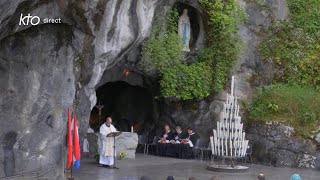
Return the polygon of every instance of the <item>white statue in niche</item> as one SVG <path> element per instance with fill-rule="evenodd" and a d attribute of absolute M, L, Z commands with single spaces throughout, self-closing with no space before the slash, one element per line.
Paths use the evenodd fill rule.
<path fill-rule="evenodd" d="M 184 8 L 183 13 L 179 19 L 178 30 L 178 32 L 182 39 L 183 51 L 189 52 L 190 50 L 189 46 L 191 31 L 190 25 L 190 21 L 188 15 L 188 10 Z"/>

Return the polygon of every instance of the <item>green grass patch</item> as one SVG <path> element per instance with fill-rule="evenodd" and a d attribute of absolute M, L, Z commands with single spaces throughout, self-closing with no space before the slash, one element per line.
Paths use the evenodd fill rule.
<path fill-rule="evenodd" d="M 310 87 L 295 85 L 275 84 L 264 90 L 260 89 L 257 89 L 257 92 L 252 101 L 247 107 L 247 109 L 250 119 L 254 121 L 268 121 L 273 120 L 283 122 L 293 126 L 295 130 L 296 135 L 301 136 L 308 136 L 312 134 L 312 131 L 315 131 L 320 121 L 320 93 L 316 91 L 314 87 Z"/>

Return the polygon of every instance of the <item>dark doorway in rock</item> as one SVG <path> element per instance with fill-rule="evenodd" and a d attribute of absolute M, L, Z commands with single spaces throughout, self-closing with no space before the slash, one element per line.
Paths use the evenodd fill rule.
<path fill-rule="evenodd" d="M 112 117 L 114 126 L 121 131 L 131 131 L 131 126 L 134 126 L 134 131 L 139 134 L 144 133 L 153 125 L 153 100 L 152 95 L 147 88 L 145 88 L 138 86 L 133 86 L 125 82 L 122 81 L 112 82 L 107 83 L 100 87 L 96 90 L 97 100 L 97 104 L 104 105 L 103 109 L 101 111 L 101 115 L 99 119 L 99 111 L 96 107 L 92 110 L 90 120 L 90 127 L 94 129 L 97 132 L 100 126 L 108 116 Z"/>

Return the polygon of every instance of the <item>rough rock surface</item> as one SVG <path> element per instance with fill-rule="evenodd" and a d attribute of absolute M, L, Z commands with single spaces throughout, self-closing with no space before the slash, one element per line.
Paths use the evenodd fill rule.
<path fill-rule="evenodd" d="M 65 25 L 60 25 L 54 26 L 46 25 L 16 33 L 15 35 L 7 37 L 1 41 L 0 56 L 0 107 L 0 129 L 1 144 L 4 148 L 0 150 L 0 157 L 3 162 L 3 168 L 0 168 L 0 176 L 10 176 L 19 173 L 31 171 L 47 164 L 54 167 L 52 173 L 56 175 L 59 180 L 64 167 L 62 166 L 65 148 L 65 123 L 68 104 L 72 104 L 72 99 L 75 93 L 73 67 L 73 52 L 70 45 L 72 32 L 70 27 Z"/>
<path fill-rule="evenodd" d="M 291 127 L 284 124 L 273 121 L 265 123 L 256 123 L 247 128 L 247 137 L 252 145 L 253 149 L 253 156 L 255 161 L 265 164 L 276 166 L 289 166 L 293 167 L 316 168 L 320 168 L 320 154 L 317 143 L 311 139 L 306 139 L 298 138 L 293 136 L 294 129 Z"/>
<path fill-rule="evenodd" d="M 0 1 L 0 8 L 0 100 L 0 140 L 2 148 L 0 152 L 0 159 L 3 163 L 0 169 L 0 177 L 18 175 L 24 172 L 34 171 L 41 167 L 51 168 L 45 176 L 51 179 L 64 179 L 64 169 L 66 148 L 65 143 L 67 106 L 71 106 L 75 98 L 79 101 L 77 111 L 80 124 L 80 131 L 83 135 L 87 128 L 91 109 L 95 104 L 95 87 L 98 83 L 105 69 L 114 66 L 131 49 L 139 46 L 150 33 L 151 23 L 156 8 L 160 5 L 157 0 L 118 1 L 112 0 L 81 1 L 71 0 L 65 1 L 61 0 L 33 1 L 19 0 L 15 1 Z M 62 18 L 62 24 L 40 24 L 36 26 L 19 26 L 20 13 L 36 15 L 42 18 Z"/>
<path fill-rule="evenodd" d="M 108 0 L 89 0 L 85 1 L 71 0 L 9 0 L 0 2 L 0 132 L 0 141 L 2 148 L 0 152 L 0 161 L 4 162 L 0 170 L 0 177 L 16 175 L 20 173 L 32 171 L 40 167 L 47 167 L 51 170 L 45 176 L 54 179 L 63 179 L 66 147 L 65 143 L 67 106 L 71 106 L 75 99 L 79 102 L 76 112 L 79 118 L 80 134 L 85 134 L 88 125 L 89 117 L 92 108 L 96 103 L 95 89 L 104 83 L 117 80 L 122 69 L 109 70 L 125 59 L 134 66 L 139 58 L 140 45 L 148 36 L 151 30 L 152 20 L 157 9 L 172 6 L 175 1 L 145 0 L 124 1 Z M 237 79 L 236 92 L 243 100 L 248 97 L 255 86 L 262 86 L 269 83 L 273 70 L 271 66 L 259 58 L 256 48 L 260 40 L 258 33 L 262 27 L 268 26 L 270 14 L 262 9 L 253 1 L 241 1 L 249 16 L 249 23 L 241 25 L 239 33 L 245 43 L 242 53 L 233 72 Z M 168 120 L 173 125 L 194 126 L 202 137 L 208 137 L 220 112 L 221 105 L 225 92 L 199 102 L 191 102 L 185 105 L 173 105 L 166 102 L 155 105 L 154 118 L 158 126 Z M 62 24 L 46 24 L 19 26 L 20 13 L 36 15 L 42 18 L 62 18 Z M 264 3 L 271 5 L 278 19 L 284 21 L 287 17 L 287 10 L 285 0 L 265 0 Z M 308 150 L 307 156 L 301 153 L 301 162 L 312 161 L 316 155 Z M 200 11 L 196 0 L 179 0 L 178 2 L 187 4 Z M 124 80 L 135 85 L 146 84 L 145 79 L 137 78 Z M 202 47 L 204 41 L 196 41 L 196 47 Z M 204 39 L 203 29 L 200 29 L 199 39 Z"/>
<path fill-rule="evenodd" d="M 87 137 L 89 145 L 89 149 L 90 155 L 94 155 L 98 152 L 99 152 L 98 146 L 97 142 L 98 144 L 98 135 L 95 134 L 97 133 L 87 133 Z"/>
<path fill-rule="evenodd" d="M 196 133 L 201 136 L 202 139 L 209 141 L 209 137 L 212 133 L 212 129 L 216 127 L 216 121 L 219 117 L 220 111 L 222 108 L 219 101 L 207 101 L 203 100 L 201 101 L 179 102 L 161 102 L 160 105 L 158 114 L 159 118 L 157 122 L 156 127 L 158 127 L 157 131 L 152 133 L 160 134 L 163 130 L 165 124 L 169 124 L 172 127 L 181 126 L 186 133 L 187 126 L 193 128 Z"/>
<path fill-rule="evenodd" d="M 254 90 L 257 86 L 262 87 L 270 84 L 274 74 L 275 68 L 267 61 L 260 58 L 257 48 L 260 42 L 263 37 L 261 37 L 261 31 L 266 28 L 270 25 L 271 17 L 273 17 L 277 20 L 282 21 L 287 19 L 288 15 L 288 9 L 286 4 L 286 0 L 264 0 L 259 2 L 250 0 L 240 0 L 239 2 L 245 10 L 248 16 L 247 22 L 241 25 L 238 33 L 242 40 L 244 44 L 239 57 L 232 73 L 237 79 L 235 86 L 236 90 L 235 91 L 238 96 L 242 99 L 250 98 Z M 267 11 L 263 6 L 269 7 Z"/>

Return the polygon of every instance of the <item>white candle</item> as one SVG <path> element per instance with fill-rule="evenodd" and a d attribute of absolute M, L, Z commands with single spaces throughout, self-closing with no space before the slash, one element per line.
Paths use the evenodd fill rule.
<path fill-rule="evenodd" d="M 223 109 L 222 113 L 223 111 L 223 118 L 226 119 L 226 103 L 224 101 Z"/>
<path fill-rule="evenodd" d="M 217 155 L 217 137 L 215 137 L 214 140 L 214 147 L 215 155 Z"/>
<path fill-rule="evenodd" d="M 221 143 L 221 155 L 224 156 L 224 145 L 223 140 L 222 138 L 220 145 Z"/>
<path fill-rule="evenodd" d="M 131 133 L 133 133 L 133 126 L 131 126 Z"/>
<path fill-rule="evenodd" d="M 227 105 L 229 104 L 229 94 L 227 93 L 227 100 L 226 100 Z M 227 106 L 228 107 L 228 106 Z"/>
<path fill-rule="evenodd" d="M 217 122 L 217 138 L 220 138 L 220 129 L 221 131 L 220 126 L 220 122 Z"/>
<path fill-rule="evenodd" d="M 226 156 L 230 156 L 228 155 L 229 153 L 228 152 L 229 148 L 228 145 L 228 141 L 226 139 L 225 143 L 226 151 Z"/>
<path fill-rule="evenodd" d="M 246 140 L 245 146 L 245 150 L 244 155 L 245 156 L 246 151 L 248 147 L 249 141 L 250 140 Z"/>
<path fill-rule="evenodd" d="M 231 124 L 227 123 L 227 138 L 231 137 L 230 136 L 230 125 Z"/>
<path fill-rule="evenodd" d="M 218 156 L 220 156 L 220 139 L 217 139 L 217 146 L 218 144 L 217 148 L 218 152 Z"/>
<path fill-rule="evenodd" d="M 210 142 L 211 146 L 212 154 L 215 154 L 214 149 L 213 137 L 211 135 L 210 137 Z"/>
<path fill-rule="evenodd" d="M 245 140 L 245 132 L 243 132 L 242 140 Z"/>
<path fill-rule="evenodd" d="M 237 116 L 239 116 L 240 106 L 238 104 L 237 111 Z"/>
<path fill-rule="evenodd" d="M 229 141 L 230 145 L 229 143 L 230 149 L 230 156 L 232 157 L 233 156 L 232 153 L 232 141 L 230 137 Z"/>
<path fill-rule="evenodd" d="M 239 156 L 243 155 L 242 154 L 243 148 L 242 150 L 243 142 L 244 141 L 239 141 Z"/>
<path fill-rule="evenodd" d="M 231 109 L 230 112 L 231 110 L 230 114 L 230 118 L 229 122 L 231 123 L 233 121 L 234 117 L 233 109 L 233 105 L 231 105 Z"/>
<path fill-rule="evenodd" d="M 232 76 L 231 89 L 231 94 L 233 97 L 234 91 L 234 76 Z"/>

